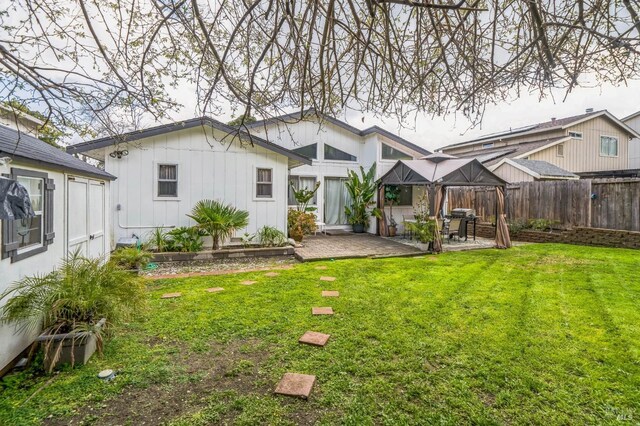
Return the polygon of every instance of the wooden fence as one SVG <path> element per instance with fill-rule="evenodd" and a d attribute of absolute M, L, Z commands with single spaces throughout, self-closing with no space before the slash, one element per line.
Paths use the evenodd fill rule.
<path fill-rule="evenodd" d="M 559 226 L 567 228 L 574 226 L 640 231 L 640 179 L 584 180 L 571 181 L 543 181 L 512 184 L 507 187 L 506 206 L 508 220 L 523 219 L 544 219 L 557 222 Z M 472 208 L 476 210 L 476 214 L 489 221 L 495 218 L 496 204 L 494 188 L 479 188 L 457 187 L 448 189 L 448 208 Z"/>

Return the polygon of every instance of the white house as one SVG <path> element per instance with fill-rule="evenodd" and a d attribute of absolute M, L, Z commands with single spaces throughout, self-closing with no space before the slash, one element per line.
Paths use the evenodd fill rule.
<path fill-rule="evenodd" d="M 187 216 L 197 202 L 203 199 L 217 199 L 249 212 L 249 225 L 238 233 L 254 233 L 267 224 L 286 233 L 287 207 L 287 177 L 289 169 L 311 163 L 306 157 L 256 136 L 252 137 L 214 119 L 203 117 L 151 128 L 122 135 L 94 140 L 68 147 L 68 152 L 80 153 L 103 162 L 106 171 L 119 178 L 112 184 L 111 201 L 108 212 L 112 219 L 112 244 L 124 237 L 136 236 L 144 241 L 153 228 L 168 228 L 193 225 L 193 221 Z"/>
<path fill-rule="evenodd" d="M 0 221 L 0 292 L 4 291 L 14 282 L 26 276 L 52 272 L 69 251 L 78 249 L 91 256 L 101 256 L 109 253 L 108 231 L 109 213 L 105 207 L 108 203 L 110 182 L 115 178 L 111 174 L 90 165 L 22 131 L 22 126 L 26 125 L 25 117 L 21 116 L 20 130 L 0 125 L 0 172 L 2 176 L 18 181 L 27 189 L 36 215 L 34 218 L 10 221 L 6 220 Z M 12 360 L 32 343 L 34 335 L 16 334 L 16 325 L 0 325 L 0 376 L 10 365 Z"/>
<path fill-rule="evenodd" d="M 317 114 L 312 110 L 299 112 L 252 123 L 246 125 L 251 134 L 260 136 L 274 143 L 311 158 L 312 163 L 291 170 L 288 178 L 297 187 L 313 187 L 319 180 L 321 184 L 313 203 L 317 209 L 316 213 L 319 221 L 325 223 L 328 229 L 335 228 L 348 228 L 344 207 L 350 202 L 344 183 L 350 170 L 358 170 L 360 166 L 368 170 L 373 163 L 377 164 L 377 178 L 382 176 L 400 159 L 418 159 L 431 153 L 427 150 L 401 137 L 376 126 L 361 130 L 335 118 Z M 413 215 L 413 207 L 419 195 L 411 186 L 402 187 L 400 206 L 393 208 L 394 217 L 400 224 L 403 215 Z M 289 189 L 288 202 L 290 208 L 296 204 L 293 194 Z M 376 232 L 374 219 L 369 226 L 369 232 Z"/>

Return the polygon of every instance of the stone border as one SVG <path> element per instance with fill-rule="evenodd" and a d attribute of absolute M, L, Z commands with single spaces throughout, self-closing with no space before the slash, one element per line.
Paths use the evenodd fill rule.
<path fill-rule="evenodd" d="M 294 249 L 291 245 L 286 247 L 274 247 L 230 249 L 214 250 L 195 252 L 171 252 L 153 253 L 152 262 L 160 263 L 167 262 L 190 261 L 207 261 L 225 259 L 250 258 L 255 257 L 288 257 L 294 255 Z"/>

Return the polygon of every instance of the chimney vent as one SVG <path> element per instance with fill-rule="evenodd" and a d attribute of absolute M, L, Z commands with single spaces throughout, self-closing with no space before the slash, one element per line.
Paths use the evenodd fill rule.
<path fill-rule="evenodd" d="M 556 121 L 556 117 L 552 117 L 551 120 L 552 123 L 555 123 Z"/>
<path fill-rule="evenodd" d="M 587 108 L 586 111 L 586 113 L 591 113 L 595 110 L 592 108 Z"/>

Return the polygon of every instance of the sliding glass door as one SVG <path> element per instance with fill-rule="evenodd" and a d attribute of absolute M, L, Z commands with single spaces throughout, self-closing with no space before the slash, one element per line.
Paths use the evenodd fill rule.
<path fill-rule="evenodd" d="M 328 225 L 347 225 L 347 220 L 345 212 L 345 206 L 350 206 L 351 198 L 345 185 L 346 178 L 325 178 L 324 217 L 324 222 Z"/>

